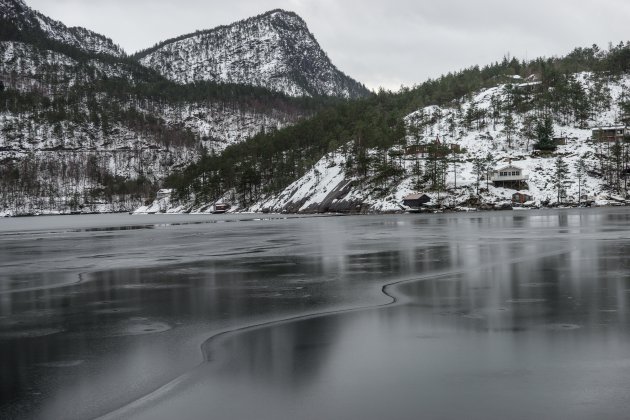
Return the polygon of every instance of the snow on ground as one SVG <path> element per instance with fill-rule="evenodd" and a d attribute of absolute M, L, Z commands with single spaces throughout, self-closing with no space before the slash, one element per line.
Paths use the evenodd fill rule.
<path fill-rule="evenodd" d="M 598 113 L 592 120 L 589 128 L 580 128 L 570 124 L 554 123 L 554 136 L 566 138 L 567 145 L 560 145 L 552 155 L 539 155 L 533 151 L 533 141 L 527 141 L 520 133 L 525 123 L 525 115 L 514 114 L 515 127 L 509 143 L 502 119 L 493 122 L 490 116 L 484 128 L 464 128 L 463 116 L 470 107 L 489 110 L 496 99 L 504 99 L 505 90 L 503 85 L 483 90 L 472 96 L 470 100 L 462 101 L 460 110 L 430 106 L 411 113 L 405 119 L 408 129 L 407 145 L 427 144 L 438 138 L 442 143 L 459 145 L 462 149 L 456 175 L 451 164 L 447 177 L 447 191 L 435 192 L 414 190 L 415 180 L 414 176 L 407 176 L 394 185 L 388 185 L 385 193 L 376 190 L 363 180 L 347 175 L 345 157 L 340 153 L 326 155 L 309 171 L 278 194 L 264 199 L 245 209 L 234 206 L 233 211 L 309 212 L 322 211 L 318 206 L 327 200 L 334 204 L 342 201 L 348 203 L 362 203 L 352 211 L 390 212 L 403 210 L 402 201 L 405 196 L 413 192 L 424 192 L 432 198 L 431 204 L 440 204 L 467 210 L 465 203 L 470 199 L 477 197 L 476 178 L 473 169 L 472 159 L 492 157 L 491 169 L 496 170 L 511 163 L 523 169 L 523 174 L 529 176 L 527 193 L 533 196 L 533 205 L 557 203 L 558 194 L 553 181 L 557 156 L 562 156 L 569 169 L 565 186 L 567 202 L 577 202 L 581 193 L 601 204 L 622 199 L 613 197 L 605 191 L 602 179 L 587 174 L 579 187 L 576 178 L 576 166 L 578 159 L 584 158 L 588 169 L 597 168 L 596 152 L 601 146 L 591 142 L 592 128 L 616 124 L 620 114 L 617 103 L 623 92 L 629 90 L 630 78 L 626 77 L 618 81 L 607 83 L 603 88 L 608 89 L 611 107 Z M 483 178 L 479 183 L 481 202 L 497 205 L 509 205 L 516 190 L 494 186 Z M 593 79 L 589 73 L 581 73 L 575 76 L 588 90 L 593 87 Z M 407 155 L 403 164 L 409 175 L 416 160 L 415 156 Z M 533 81 L 518 85 L 523 86 L 538 82 Z"/>
<path fill-rule="evenodd" d="M 291 204 L 302 202 L 302 204 L 298 211 L 303 211 L 314 204 L 320 203 L 329 195 L 332 190 L 345 180 L 345 175 L 342 167 L 346 160 L 340 155 L 328 155 L 323 158 L 306 174 L 286 188 L 282 193 L 268 200 L 263 201 L 256 204 L 249 209 L 252 211 L 261 211 L 264 209 L 270 209 L 279 210 L 286 207 Z"/>

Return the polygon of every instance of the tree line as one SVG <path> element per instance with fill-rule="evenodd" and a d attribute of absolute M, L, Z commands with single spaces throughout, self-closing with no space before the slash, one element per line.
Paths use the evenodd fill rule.
<path fill-rule="evenodd" d="M 484 67 L 476 66 L 440 77 L 410 88 L 403 88 L 398 92 L 380 91 L 372 97 L 332 105 L 297 125 L 269 133 L 262 133 L 241 144 L 229 147 L 221 156 L 205 155 L 201 160 L 170 176 L 165 185 L 175 188 L 180 199 L 195 198 L 199 203 L 215 200 L 227 191 L 233 191 L 236 199 L 245 206 L 269 194 L 277 193 L 303 174 L 323 156 L 329 153 L 343 153 L 347 155 L 347 171 L 359 177 L 385 177 L 391 181 L 400 176 L 400 167 L 387 151 L 403 150 L 407 133 L 403 118 L 411 112 L 429 105 L 461 108 L 460 98 L 469 99 L 481 89 L 507 83 L 507 101 L 493 105 L 490 110 L 469 109 L 462 119 L 464 126 L 480 128 L 500 121 L 505 128 L 507 137 L 523 136 L 541 149 L 551 148 L 548 129 L 552 121 L 570 121 L 582 126 L 594 115 L 610 105 L 610 93 L 606 89 L 606 82 L 627 74 L 630 69 L 630 42 L 601 50 L 597 46 L 578 48 L 563 58 L 543 58 L 525 62 L 512 57 Z M 431 163 L 430 188 L 439 188 L 445 163 Z M 594 87 L 587 93 L 575 78 L 574 72 L 592 72 Z M 515 115 L 524 117 L 523 132 L 513 133 Z M 513 75 L 525 80 L 535 80 L 530 89 L 525 83 L 515 83 Z"/>

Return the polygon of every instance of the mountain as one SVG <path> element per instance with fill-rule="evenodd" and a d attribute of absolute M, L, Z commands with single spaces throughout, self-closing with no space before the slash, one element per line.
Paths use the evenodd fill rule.
<path fill-rule="evenodd" d="M 0 215 L 67 213 L 73 211 L 129 211 L 151 199 L 169 173 L 207 155 L 218 156 L 230 145 L 244 141 L 261 132 L 273 132 L 306 118 L 336 100 L 329 98 L 294 98 L 259 86 L 201 81 L 190 84 L 175 83 L 130 57 L 105 37 L 81 28 L 70 28 L 31 9 L 19 0 L 0 0 L 0 103 L 4 104 L 0 110 Z"/>
<path fill-rule="evenodd" d="M 118 57 L 124 56 L 125 52 L 109 38 L 80 27 L 68 27 L 62 23 L 52 19 L 30 8 L 21 0 L 0 0 L 0 32 L 4 39 L 25 40 L 31 41 L 37 37 L 46 38 L 91 54 L 106 54 Z"/>
<path fill-rule="evenodd" d="M 493 172 L 512 164 L 524 171 L 529 179 L 517 186 L 528 191 L 536 205 L 551 206 L 577 202 L 619 203 L 630 202 L 628 179 L 630 172 L 630 135 L 617 142 L 600 142 L 592 131 L 614 125 L 619 132 L 630 123 L 630 41 L 601 51 L 597 46 L 576 49 L 565 57 L 541 58 L 527 62 L 514 59 L 452 73 L 399 92 L 381 92 L 364 100 L 344 102 L 323 110 L 311 118 L 272 133 L 260 134 L 243 143 L 228 147 L 221 156 L 204 158 L 168 178 L 167 186 L 175 189 L 170 197 L 138 210 L 158 209 L 169 212 L 206 211 L 216 202 L 229 201 L 234 211 L 275 212 L 371 212 L 404 211 L 402 198 L 412 192 L 427 194 L 436 208 L 509 208 L 514 190 L 491 182 Z M 216 167 L 223 170 L 220 177 L 210 177 Z"/>
<path fill-rule="evenodd" d="M 593 141 L 592 130 L 601 127 L 619 126 L 624 94 L 630 87 L 630 74 L 612 80 L 590 72 L 581 72 L 570 76 L 583 90 L 585 97 L 593 97 L 602 93 L 605 106 L 589 118 L 587 125 L 558 114 L 553 123 L 553 134 L 561 140 L 552 153 L 545 153 L 535 149 L 535 139 L 524 134 L 532 129 L 533 121 L 528 113 L 502 111 L 495 114 L 496 106 L 509 104 L 514 90 L 530 91 L 522 97 L 533 99 L 532 87 L 537 88 L 541 82 L 515 79 L 510 83 L 483 89 L 460 99 L 457 106 L 426 106 L 404 117 L 407 133 L 403 146 L 398 145 L 388 150 L 394 157 L 384 163 L 376 150 L 372 151 L 373 167 L 365 178 L 350 169 L 351 154 L 328 153 L 304 175 L 275 195 L 261 199 L 250 207 L 249 211 L 310 213 L 329 212 L 399 212 L 405 210 L 402 198 L 417 192 L 429 195 L 432 206 L 464 210 L 510 208 L 515 189 L 493 184 L 487 177 L 502 167 L 513 166 L 522 169 L 528 179 L 521 187 L 536 205 L 577 204 L 580 200 L 601 203 L 625 203 L 629 198 L 622 172 L 630 162 L 627 154 L 630 148 L 626 145 L 615 158 L 610 145 Z M 431 155 L 430 148 L 437 137 L 448 148 L 460 151 L 442 159 Z M 567 165 L 563 180 L 558 180 L 558 157 Z M 392 173 L 383 179 L 379 166 L 387 168 Z M 578 183 L 578 165 L 580 161 L 584 164 L 582 177 Z M 481 116 L 468 123 L 467 116 L 480 111 Z M 433 171 L 438 172 L 437 188 L 432 186 Z M 559 181 L 563 196 L 559 203 Z M 426 153 L 415 153 L 424 146 Z M 507 114 L 510 122 L 506 124 Z"/>
<path fill-rule="evenodd" d="M 337 69 L 332 63 L 302 19 L 294 13 L 281 10 L 273 11 L 229 25 L 186 35 L 160 43 L 152 48 L 139 52 L 135 56 L 142 64 L 157 71 L 169 79 L 182 84 L 204 81 L 245 84 L 264 87 L 293 96 L 331 96 L 347 98 L 363 97 L 369 94 L 366 88 Z"/>

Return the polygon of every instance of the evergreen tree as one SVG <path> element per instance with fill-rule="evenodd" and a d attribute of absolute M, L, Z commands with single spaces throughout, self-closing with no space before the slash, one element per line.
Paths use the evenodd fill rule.
<path fill-rule="evenodd" d="M 575 165 L 576 176 L 578 183 L 578 203 L 581 203 L 581 189 L 585 175 L 586 175 L 586 166 L 585 162 L 583 158 L 579 158 Z"/>
<path fill-rule="evenodd" d="M 561 203 L 561 199 L 563 195 L 568 172 L 568 165 L 561 156 L 558 156 L 555 161 L 553 182 L 557 192 L 558 203 Z"/>
<path fill-rule="evenodd" d="M 422 180 L 423 173 L 423 169 L 421 165 L 420 161 L 417 157 L 414 161 L 413 167 L 412 169 L 412 173 L 415 178 L 414 187 L 414 189 L 419 190 L 420 190 L 423 183 Z"/>
<path fill-rule="evenodd" d="M 484 165 L 485 163 L 486 173 L 486 189 L 490 190 L 489 189 L 489 184 L 491 176 L 494 166 L 494 158 L 491 153 L 488 153 L 485 158 Z"/>
<path fill-rule="evenodd" d="M 551 116 L 546 116 L 546 117 L 538 121 L 535 130 L 537 142 L 535 145 L 535 148 L 540 150 L 547 151 L 552 151 L 556 149 L 556 147 L 553 141 L 554 133 L 553 126 L 553 122 Z"/>
<path fill-rule="evenodd" d="M 476 193 L 479 197 L 479 190 L 480 182 L 484 174 L 487 170 L 486 160 L 478 157 L 473 158 L 473 173 L 475 174 L 476 178 L 475 184 L 476 188 Z"/>
<path fill-rule="evenodd" d="M 611 186 L 619 193 L 621 189 L 622 160 L 623 156 L 623 148 L 620 142 L 615 142 L 612 146 L 610 150 L 610 158 L 611 162 L 610 166 L 611 170 Z"/>
<path fill-rule="evenodd" d="M 503 132 L 505 135 L 508 143 L 508 147 L 511 148 L 512 146 L 512 136 L 516 127 L 516 126 L 512 113 L 508 112 L 509 113 L 506 113 L 503 119 L 503 123 L 504 127 Z"/>

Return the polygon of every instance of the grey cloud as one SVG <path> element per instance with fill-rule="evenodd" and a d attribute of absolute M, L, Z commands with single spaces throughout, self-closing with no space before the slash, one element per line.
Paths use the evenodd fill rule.
<path fill-rule="evenodd" d="M 499 60 L 507 53 L 520 58 L 565 54 L 576 47 L 596 43 L 604 47 L 610 42 L 616 43 L 628 39 L 626 19 L 630 14 L 630 3 L 625 0 L 531 0 L 519 3 L 502 0 L 434 0 L 430 1 L 398 0 L 233 0 L 229 2 L 213 0 L 66 0 L 25 0 L 33 7 L 70 25 L 80 25 L 107 35 L 130 52 L 147 47 L 161 40 L 193 31 L 230 23 L 275 8 L 293 10 L 304 18 L 322 46 L 340 69 L 374 89 L 380 86 L 396 90 L 401 84 L 412 85 L 447 72 L 477 64 L 482 65 Z"/>

